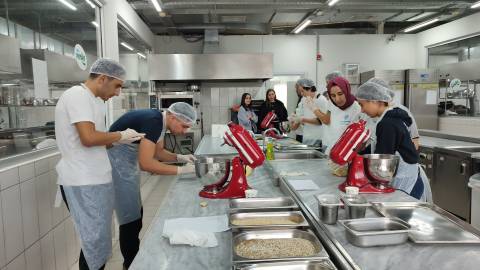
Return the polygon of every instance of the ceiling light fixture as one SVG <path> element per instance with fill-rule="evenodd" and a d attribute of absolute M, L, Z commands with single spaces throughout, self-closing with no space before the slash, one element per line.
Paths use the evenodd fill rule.
<path fill-rule="evenodd" d="M 336 4 L 336 3 L 340 1 L 338 0 L 331 0 L 328 2 L 328 6 L 332 6 Z"/>
<path fill-rule="evenodd" d="M 78 9 L 71 3 L 67 0 L 58 0 L 58 1 L 66 6 L 71 9 L 75 11 Z"/>
<path fill-rule="evenodd" d="M 126 48 L 132 51 L 134 50 L 130 45 L 124 42 L 121 42 L 121 45 Z"/>
<path fill-rule="evenodd" d="M 137 52 L 137 56 L 138 55 L 143 58 L 146 59 L 146 56 L 143 54 L 139 52 Z"/>
<path fill-rule="evenodd" d="M 407 28 L 404 31 L 405 33 L 413 31 L 417 29 L 422 28 L 426 26 L 434 23 L 440 20 L 438 18 L 434 18 L 436 19 L 429 20 L 415 25 Z"/>
<path fill-rule="evenodd" d="M 432 14 L 431 13 L 423 12 L 425 13 L 421 13 L 415 16 L 408 19 L 406 20 L 409 21 L 416 21 L 420 19 L 428 16 Z"/>
<path fill-rule="evenodd" d="M 158 1 L 159 0 L 151 0 L 151 1 L 155 8 L 157 12 L 161 12 L 162 10 L 162 9 Z"/>
<path fill-rule="evenodd" d="M 473 4 L 472 4 L 471 8 L 474 9 L 480 7 L 480 1 L 477 2 Z"/>
<path fill-rule="evenodd" d="M 307 19 L 303 22 L 293 30 L 294 34 L 298 34 L 299 33 L 309 25 L 313 22 L 312 21 L 311 19 Z"/>
<path fill-rule="evenodd" d="M 97 22 L 96 21 L 92 21 L 91 24 L 98 28 L 99 26 Z"/>
<path fill-rule="evenodd" d="M 89 0 L 85 0 L 88 5 L 90 5 L 91 8 L 95 8 L 96 6 Z"/>

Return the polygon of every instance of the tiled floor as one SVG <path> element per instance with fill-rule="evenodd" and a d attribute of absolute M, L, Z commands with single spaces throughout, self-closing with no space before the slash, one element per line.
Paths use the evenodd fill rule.
<path fill-rule="evenodd" d="M 146 174 L 142 174 L 142 178 L 147 178 L 144 185 L 142 187 L 142 197 L 144 212 L 143 223 L 143 227 L 140 233 L 140 238 L 141 240 L 148 230 L 168 191 L 171 184 L 174 180 L 176 176 L 151 176 Z M 112 255 L 105 268 L 107 270 L 122 270 L 123 257 L 122 256 L 119 247 L 118 240 L 114 240 L 113 246 Z M 78 263 L 72 266 L 71 270 L 78 270 Z"/>

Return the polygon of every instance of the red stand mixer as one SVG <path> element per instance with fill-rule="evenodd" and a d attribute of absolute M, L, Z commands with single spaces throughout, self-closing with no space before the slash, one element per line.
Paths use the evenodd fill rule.
<path fill-rule="evenodd" d="M 361 120 L 358 122 L 350 124 L 332 148 L 330 152 L 330 157 L 332 161 L 340 165 L 344 165 L 349 163 L 347 178 L 345 182 L 339 185 L 339 189 L 344 192 L 347 186 L 354 186 L 358 187 L 360 193 L 390 193 L 396 190 L 388 185 L 395 174 L 398 166 L 398 158 L 393 155 L 366 155 L 362 156 L 357 153 L 370 138 L 370 132 L 366 127 L 366 121 Z M 377 172 L 382 170 L 387 171 L 387 173 Z"/>
<path fill-rule="evenodd" d="M 274 127 L 273 122 L 278 118 L 276 114 L 272 111 L 271 111 L 267 113 L 267 114 L 264 118 L 260 124 L 260 128 L 266 130 L 264 129 L 269 129 Z M 265 135 L 265 136 L 270 137 L 277 139 L 279 139 L 283 137 L 272 130 L 268 130 Z"/>
<path fill-rule="evenodd" d="M 224 139 L 225 143 L 233 147 L 238 151 L 239 155 L 235 157 L 231 160 L 219 157 L 209 157 L 199 158 L 195 163 L 197 177 L 201 178 L 209 173 L 213 178 L 222 175 L 219 180 L 212 184 L 205 185 L 198 195 L 205 198 L 219 199 L 234 198 L 245 198 L 245 190 L 249 189 L 245 172 L 245 166 L 247 165 L 253 169 L 263 164 L 265 157 L 262 151 L 250 133 L 241 126 L 231 122 L 228 124 L 229 130 L 225 131 Z"/>

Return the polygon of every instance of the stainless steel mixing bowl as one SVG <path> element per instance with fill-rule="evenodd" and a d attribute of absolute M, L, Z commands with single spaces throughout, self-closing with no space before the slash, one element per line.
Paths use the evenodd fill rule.
<path fill-rule="evenodd" d="M 396 174 L 398 168 L 399 162 L 399 157 L 395 155 L 385 154 L 366 154 L 368 155 L 363 155 L 364 159 L 364 166 L 365 172 L 371 181 L 377 182 L 385 184 L 390 182 Z"/>
<path fill-rule="evenodd" d="M 195 162 L 195 171 L 196 175 L 200 182 L 204 185 L 208 185 L 213 184 L 219 181 L 224 176 L 227 171 L 227 169 L 230 165 L 230 159 L 225 157 L 214 157 L 205 156 L 201 157 L 197 157 L 197 159 Z"/>

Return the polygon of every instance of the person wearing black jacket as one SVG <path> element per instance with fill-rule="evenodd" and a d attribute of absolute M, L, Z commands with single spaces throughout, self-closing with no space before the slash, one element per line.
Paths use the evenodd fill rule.
<path fill-rule="evenodd" d="M 258 126 L 258 130 L 262 131 L 266 129 L 261 129 L 260 124 L 268 113 L 272 111 L 277 115 L 277 119 L 272 122 L 274 127 L 280 130 L 280 123 L 286 121 L 287 121 L 288 115 L 287 109 L 286 109 L 284 104 L 280 100 L 276 99 L 276 94 L 274 89 L 268 89 L 266 93 L 266 97 L 265 102 L 261 105 L 259 115 Z"/>

